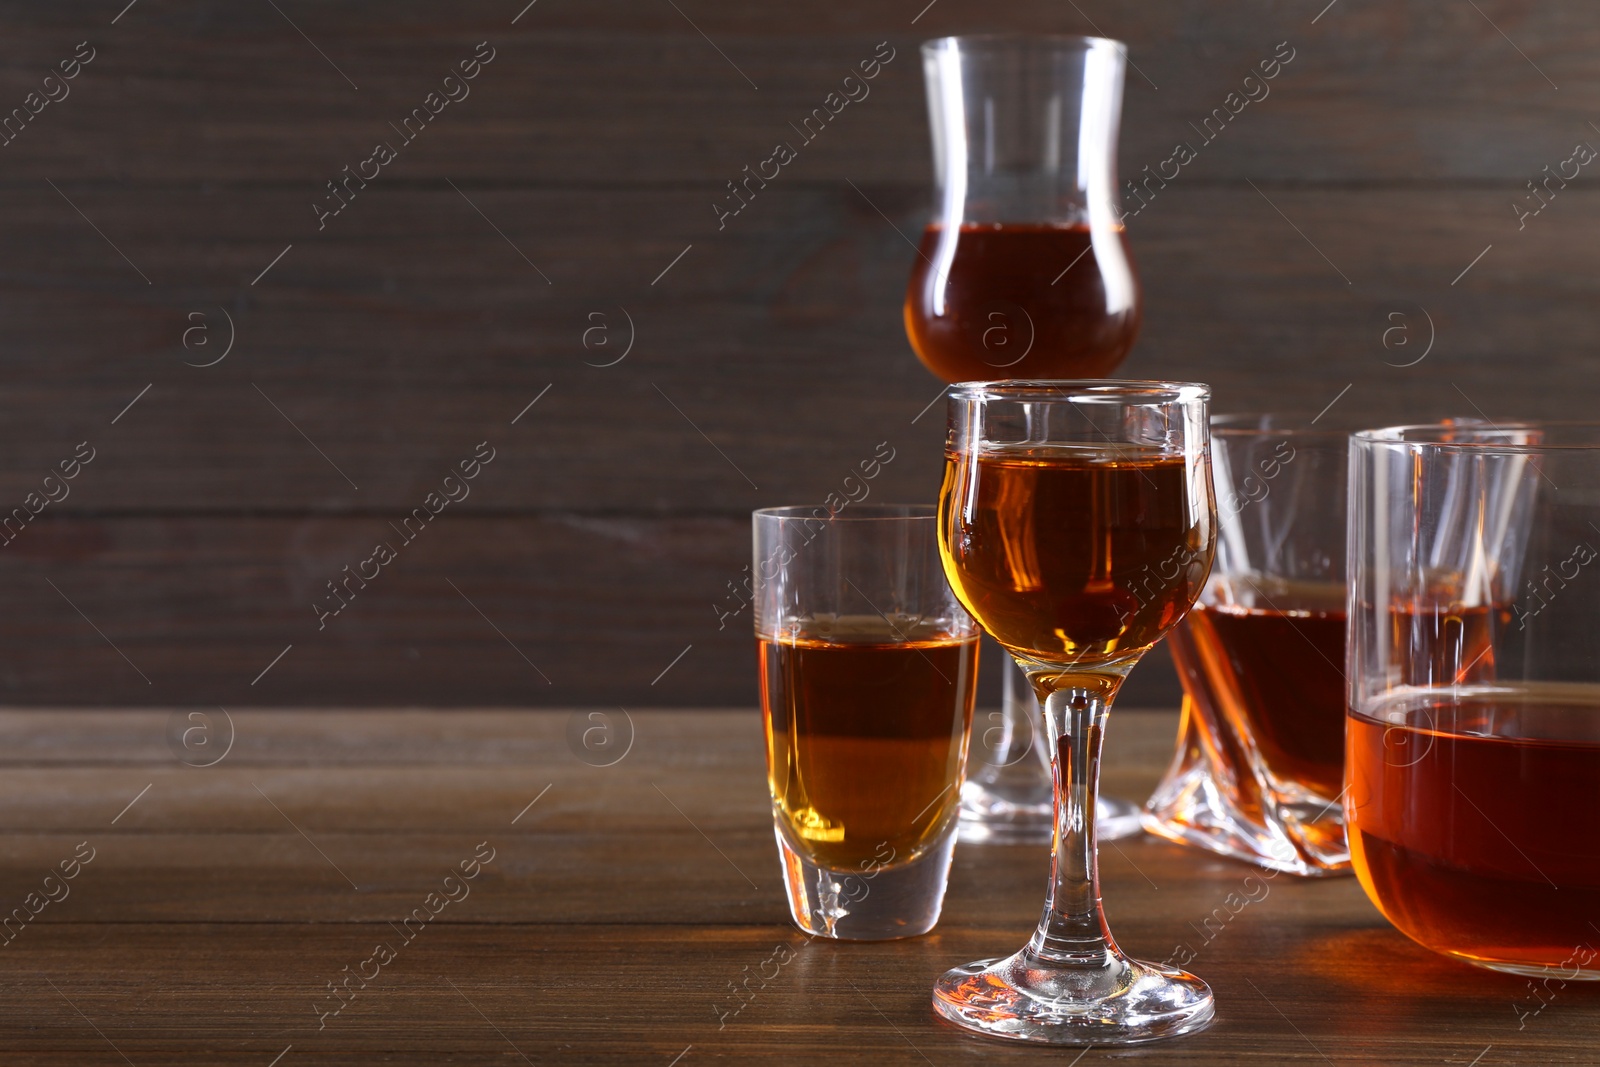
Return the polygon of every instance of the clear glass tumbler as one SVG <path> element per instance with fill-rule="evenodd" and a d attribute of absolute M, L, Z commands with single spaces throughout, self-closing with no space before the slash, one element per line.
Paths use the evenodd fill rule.
<path fill-rule="evenodd" d="M 1142 656 L 1186 614 L 1206 581 L 1215 548 L 1215 518 L 1207 443 L 1207 387 L 1192 383 L 1086 381 L 969 382 L 952 390 L 945 476 L 940 503 L 940 543 L 950 584 L 977 621 L 1015 657 L 1042 703 L 1053 774 L 1055 817 L 1051 878 L 1041 919 L 1029 944 L 1010 957 L 982 960 L 947 972 L 933 987 L 934 1010 L 956 1024 L 993 1036 L 1057 1044 L 1126 1045 L 1175 1036 L 1203 1027 L 1213 1015 L 1212 993 L 1206 983 L 1184 972 L 1130 959 L 1117 947 L 1100 909 L 1095 810 L 1101 744 L 1109 707 L 1120 685 Z M 1148 568 L 1163 561 L 1175 563 L 1151 577 Z"/>
<path fill-rule="evenodd" d="M 808 934 L 849 940 L 880 940 L 920 935 L 933 927 L 939 918 L 958 824 L 959 801 L 976 689 L 979 629 L 951 592 L 941 568 L 935 510 L 930 506 L 855 505 L 836 513 L 821 505 L 762 509 L 753 514 L 755 632 L 758 640 L 769 780 L 778 847 L 793 920 Z"/>
<path fill-rule="evenodd" d="M 1186 691 L 1175 758 L 1145 807 L 1144 829 L 1165 838 L 1301 876 L 1347 873 L 1349 862 L 1342 811 L 1345 700 L 1347 431 L 1308 427 L 1308 416 L 1215 416 L 1210 425 L 1213 474 L 1218 495 L 1216 561 L 1200 601 L 1167 640 Z"/>
<path fill-rule="evenodd" d="M 1429 949 L 1482 966 L 1547 979 L 1600 979 L 1600 831 L 1589 815 L 1600 792 L 1600 424 L 1537 423 L 1478 427 L 1409 426 L 1362 432 L 1352 438 L 1350 507 L 1351 639 L 1346 808 L 1353 864 L 1366 894 L 1399 930 Z"/>
<path fill-rule="evenodd" d="M 934 168 L 934 204 L 908 282 L 904 313 L 907 335 L 923 364 L 946 382 L 1024 378 L 1068 379 L 1110 374 L 1129 353 L 1141 325 L 1142 295 L 1117 206 L 1117 148 L 1127 47 L 1105 38 L 1030 34 L 961 36 L 930 40 L 922 48 Z M 1048 753 L 1037 728 L 1042 716 L 1031 686 L 1009 662 L 1004 666 L 1002 707 L 980 728 L 963 794 L 961 840 L 1043 844 L 1054 833 Z M 1129 801 L 1103 797 L 1099 803 L 1100 833 L 1106 839 L 1140 833 L 1139 808 Z"/>

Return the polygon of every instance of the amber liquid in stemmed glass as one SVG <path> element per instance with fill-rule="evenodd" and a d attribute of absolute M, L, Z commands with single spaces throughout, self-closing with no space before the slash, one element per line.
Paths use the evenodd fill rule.
<path fill-rule="evenodd" d="M 920 360 L 945 382 L 1014 378 L 1057 379 L 1109 376 L 1130 351 L 1141 325 L 1139 286 L 1123 228 L 1107 226 L 1097 247 L 1086 224 L 1008 223 L 967 223 L 951 228 L 935 223 L 925 229 L 908 284 L 904 313 L 907 334 Z"/>
<path fill-rule="evenodd" d="M 778 817 L 797 846 L 819 864 L 839 870 L 915 860 L 947 825 L 960 801 L 957 789 L 976 688 L 978 634 L 952 635 L 914 620 L 862 617 L 831 620 L 825 635 L 800 633 L 760 639 L 760 661 L 770 787 Z"/>
<path fill-rule="evenodd" d="M 1205 526 L 1195 521 L 1185 459 L 1139 448 L 1052 446 L 992 447 L 969 464 L 948 456 L 940 512 L 947 573 L 962 600 L 988 633 L 1013 652 L 1055 663 L 1072 662 L 1086 668 L 1150 647 L 1192 604 L 1211 564 Z M 1177 576 L 1159 584 L 1148 581 L 1152 568 L 1163 565 Z"/>

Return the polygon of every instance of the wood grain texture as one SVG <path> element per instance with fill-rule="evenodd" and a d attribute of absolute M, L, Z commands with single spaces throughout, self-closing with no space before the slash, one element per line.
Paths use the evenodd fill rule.
<path fill-rule="evenodd" d="M 752 5 L 627 0 L 257 6 L 144 0 L 119 15 L 83 5 L 1 5 L 0 116 L 86 39 L 96 56 L 0 153 L 0 517 L 13 513 L 84 440 L 97 458 L 0 557 L 0 589 L 12 597 L 0 693 L 18 703 L 728 703 L 749 698 L 749 659 L 711 607 L 747 562 L 743 518 L 752 507 L 822 498 L 885 441 L 897 454 L 871 489 L 878 500 L 930 500 L 937 488 L 942 428 L 937 386 L 908 352 L 899 312 L 914 236 L 926 217 L 929 158 L 917 41 L 940 33 L 991 30 L 1110 33 L 1131 44 L 1121 167 L 1129 178 L 1156 162 L 1283 40 L 1296 52 L 1273 85 L 1128 223 L 1149 303 L 1142 337 L 1122 374 L 1210 381 L 1220 409 L 1334 410 L 1349 422 L 1408 421 L 1442 415 L 1589 415 L 1599 202 L 1587 170 L 1520 226 L 1512 203 L 1600 122 L 1600 88 L 1591 66 L 1600 20 L 1575 0 L 1530 6 L 1256 0 L 1222 9 L 1183 0 L 979 6 L 968 2 Z M 439 521 L 440 550 L 419 547 L 330 633 L 307 637 L 308 596 L 423 499 L 482 440 L 497 458 Z M 722 230 L 710 206 L 742 167 L 763 155 L 881 40 L 897 49 L 865 100 L 850 106 Z M 496 58 L 322 229 L 311 203 L 485 39 Z M 559 685 L 550 690 L 448 585 L 476 567 L 488 614 Z M 47 576 L 152 679 L 147 684 L 41 579 Z M 1154 663 L 1135 676 L 1147 699 L 1171 699 L 1175 680 Z M 289 643 L 295 651 L 260 685 L 249 681 Z M 660 669 L 691 643 L 690 657 L 653 686 Z"/>
<path fill-rule="evenodd" d="M 930 500 L 937 492 L 944 414 L 937 385 L 910 354 L 898 313 L 913 252 L 872 204 L 908 233 L 921 224 L 923 191 L 904 186 L 836 186 L 775 188 L 726 234 L 688 223 L 700 198 L 681 192 L 615 192 L 598 220 L 590 193 L 472 191 L 477 203 L 542 262 L 558 284 L 546 285 L 453 191 L 383 190 L 328 241 L 293 249 L 258 288 L 247 283 L 283 246 L 251 241 L 246 219 L 208 218 L 173 228 L 176 194 L 76 192 L 130 250 L 168 246 L 146 269 L 192 279 L 183 305 L 137 284 L 117 298 L 86 292 L 65 261 L 49 293 L 15 282 L 0 312 L 20 382 L 0 403 L 14 448 L 0 475 L 0 502 L 20 501 L 82 439 L 99 450 L 60 512 L 409 511 L 485 439 L 498 451 L 461 510 L 739 515 L 770 501 L 820 498 L 886 441 L 896 450 L 882 489 L 900 499 Z M 1587 366 L 1592 301 L 1600 294 L 1589 236 L 1600 224 L 1600 196 L 1574 186 L 1519 232 L 1503 192 L 1212 188 L 1175 181 L 1129 224 L 1149 306 L 1142 337 L 1123 374 L 1211 381 L 1219 407 L 1319 410 L 1352 382 L 1341 409 L 1379 421 L 1491 408 L 1491 414 L 1586 414 L 1589 393 L 1548 387 Z M 76 216 L 51 190 L 19 196 L 18 246 L 43 247 Z M 222 353 L 182 348 L 188 308 L 204 310 L 218 346 L 226 341 L 225 307 L 237 330 L 236 352 L 211 369 L 184 366 Z M 81 220 L 70 232 L 73 262 L 104 271 L 106 285 L 131 272 Z M 227 284 L 204 283 L 206 246 L 220 231 L 228 261 L 213 264 Z M 689 244 L 694 247 L 654 290 L 648 281 Z M 114 327 L 127 360 L 108 362 L 106 332 Z M 1532 361 L 1538 375 L 1504 373 L 1511 359 Z M 629 333 L 621 308 L 632 318 L 637 343 L 617 365 Z M 111 420 L 150 382 L 154 387 L 112 427 Z M 1450 284 L 1489 244 L 1494 246 L 1454 287 Z M 289 210 L 286 196 L 252 194 Z"/>
<path fill-rule="evenodd" d="M 27 530 L 11 546 L 18 554 L 0 576 L 14 611 L 3 628 L 15 647 L 32 643 L 52 649 L 50 657 L 7 656 L 3 676 L 13 702 L 38 691 L 63 704 L 77 691 L 105 691 L 108 701 L 138 704 L 324 703 L 330 698 L 371 705 L 377 693 L 414 694 L 410 702 L 470 703 L 471 693 L 495 692 L 498 704 L 618 704 L 640 692 L 658 693 L 667 704 L 708 688 L 730 703 L 752 699 L 755 657 L 750 613 L 719 618 L 716 608 L 737 604 L 726 584 L 741 581 L 748 522 L 705 518 L 659 523 L 576 515 L 546 519 L 451 516 L 447 510 L 408 545 L 384 519 L 249 518 L 58 521 L 67 531 Z M 326 585 L 371 556 L 377 542 L 393 545 L 400 555 L 363 589 L 355 582 L 339 615 L 317 615 L 340 603 Z"/>
<path fill-rule="evenodd" d="M 585 766 L 566 745 L 567 713 L 321 711 L 240 711 L 231 753 L 210 769 L 181 766 L 167 745 L 165 712 L 15 711 L 0 714 L 1 901 L 21 900 L 48 868 L 86 839 L 97 851 L 71 888 L 8 944 L 7 1012 L 0 1016 L 0 1047 L 15 1064 L 122 1062 L 188 1064 L 265 1064 L 289 1047 L 282 1064 L 575 1063 L 753 1062 L 780 1055 L 791 1063 L 1062 1062 L 1062 1053 L 971 1038 L 935 1019 L 928 1004 L 931 981 L 952 964 L 1016 947 L 1036 920 L 1047 868 L 1038 848 L 960 847 L 943 918 L 933 935 L 891 944 L 835 944 L 804 939 L 785 919 L 754 711 L 635 713 L 634 746 L 612 767 Z M 1310 882 L 1271 879 L 1269 892 L 1205 939 L 1195 929 L 1254 869 L 1144 838 L 1106 849 L 1102 865 L 1109 920 L 1129 951 L 1160 957 L 1187 943 L 1218 997 L 1219 1021 L 1206 1033 L 1138 1052 L 1150 1064 L 1470 1063 L 1509 1064 L 1588 1064 L 1600 1000 L 1570 984 L 1520 1031 L 1512 1003 L 1527 998 L 1526 982 L 1433 957 L 1389 928 L 1349 878 Z M 320 1029 L 316 1004 L 328 1009 L 326 983 L 369 956 L 451 866 L 487 840 L 496 853 L 469 893 L 398 950 L 396 960 Z M 1170 752 L 1175 716 L 1130 710 L 1113 716 L 1107 749 L 1107 788 L 1135 796 L 1150 788 Z M 782 943 L 795 960 L 723 1026 L 728 988 Z"/>
<path fill-rule="evenodd" d="M 76 4 L 44 10 L 17 4 L 4 50 L 7 96 L 19 99 L 85 36 L 101 50 L 69 96 L 8 149 L 28 178 L 75 173 L 142 183 L 293 181 L 310 193 L 361 157 L 486 39 L 497 52 L 459 104 L 449 104 L 398 165 L 409 179 L 480 175 L 503 181 L 591 186 L 726 180 L 781 138 L 883 40 L 897 51 L 859 107 L 852 105 L 808 153 L 807 167 L 832 178 L 925 181 L 928 162 L 918 41 L 949 33 L 1003 29 L 1039 33 L 1111 34 L 1130 45 L 1124 161 L 1130 174 L 1160 158 L 1285 40 L 1297 53 L 1260 106 L 1246 109 L 1224 152 L 1205 165 L 1212 177 L 1336 180 L 1526 180 L 1529 162 L 1587 135 L 1583 119 L 1600 109 L 1600 83 L 1587 58 L 1600 41 L 1600 26 L 1579 3 L 1439 5 L 1420 0 L 1389 4 L 1344 0 L 1313 23 L 1321 6 L 1290 0 L 1254 0 L 1220 9 L 1186 0 L 1062 5 L 1030 0 L 999 9 L 941 0 L 913 24 L 921 4 L 889 0 L 843 6 L 808 0 L 774 9 L 703 0 L 679 8 L 637 0 L 542 0 L 513 26 L 519 4 L 481 0 L 442 11 L 427 3 L 347 4 L 288 11 L 326 59 L 267 5 L 155 4 L 110 26 Z"/>
<path fill-rule="evenodd" d="M 742 585 L 750 537 L 747 517 L 655 518 L 574 514 L 516 517 L 444 512 L 408 544 L 385 516 L 303 517 L 41 518 L 12 542 L 0 564 L 0 593 L 12 607 L 0 630 L 13 654 L 0 658 L 0 690 L 8 703 L 82 704 L 85 693 L 106 704 L 207 707 L 270 704 L 380 706 L 387 704 L 466 706 L 485 693 L 500 706 L 633 706 L 644 693 L 657 705 L 693 706 L 708 694 L 727 707 L 757 698 L 754 625 Z M 1166 649 L 1157 647 L 1123 690 L 1129 704 L 1176 699 Z M 399 556 L 364 587 L 344 570 L 372 557 L 377 543 L 394 546 Z M 980 704 L 999 704 L 999 646 L 989 646 L 980 673 Z"/>

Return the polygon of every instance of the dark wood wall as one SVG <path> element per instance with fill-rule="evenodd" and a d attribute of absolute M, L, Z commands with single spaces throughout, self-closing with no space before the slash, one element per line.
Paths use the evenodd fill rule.
<path fill-rule="evenodd" d="M 1282 41 L 1294 51 L 1265 99 L 1251 104 L 1128 224 L 1149 300 L 1143 335 L 1125 373 L 1213 382 L 1219 408 L 1323 409 L 1383 422 L 1452 413 L 1589 415 L 1594 403 L 1600 169 L 1590 165 L 1519 222 L 1529 183 L 1600 137 L 1600 13 L 1591 4 L 1366 0 L 1223 3 L 1198 0 L 735 2 L 696 0 L 519 0 L 443 3 L 103 1 L 0 5 L 0 112 L 19 106 L 86 40 L 95 57 L 0 150 L 0 511 L 21 505 L 86 440 L 95 456 L 0 553 L 0 695 L 10 703 L 391 704 L 750 704 L 755 688 L 748 610 L 734 615 L 751 507 L 821 498 L 886 440 L 896 456 L 871 487 L 875 500 L 930 500 L 936 491 L 943 406 L 902 336 L 899 301 L 927 198 L 929 164 L 918 41 L 938 34 L 999 29 L 1109 34 L 1131 44 L 1122 151 L 1125 177 L 1161 160 Z M 720 230 L 711 204 L 885 40 L 896 53 L 877 78 L 758 198 Z M 485 440 L 495 455 L 469 487 L 321 630 L 312 604 L 353 567 Z M 486 40 L 494 57 L 410 144 L 392 129 Z M 382 140 L 399 151 L 322 229 L 314 205 Z"/>

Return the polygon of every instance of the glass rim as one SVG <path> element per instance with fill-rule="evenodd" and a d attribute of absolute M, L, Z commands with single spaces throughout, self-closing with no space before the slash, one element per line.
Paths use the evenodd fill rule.
<path fill-rule="evenodd" d="M 1357 431 L 1350 434 L 1351 444 L 1365 449 L 1404 448 L 1417 452 L 1477 454 L 1529 455 L 1560 452 L 1600 452 L 1600 420 L 1548 420 L 1526 419 L 1495 423 L 1486 420 L 1460 423 L 1403 424 Z M 1544 441 L 1524 443 L 1493 439 L 1490 435 L 1504 434 L 1510 431 L 1573 430 L 1587 431 L 1581 441 Z M 1435 440 L 1443 434 L 1461 435 L 1474 433 L 1485 435 L 1485 440 Z"/>
<path fill-rule="evenodd" d="M 1041 51 L 1069 52 L 1074 50 L 1085 51 L 1107 46 L 1126 55 L 1129 46 L 1121 40 L 1100 36 L 1085 35 L 1004 33 L 1003 32 L 947 35 L 922 41 L 920 48 L 923 55 L 928 56 L 953 47 L 968 46 L 1007 46 L 1021 50 L 1030 48 Z"/>
<path fill-rule="evenodd" d="M 1192 403 L 1210 398 L 1210 386 L 1203 383 L 1152 380 L 1111 379 L 1003 379 L 955 383 L 948 388 L 949 398 L 964 401 L 987 400 L 1023 400 L 1097 401 L 1155 405 Z"/>
<path fill-rule="evenodd" d="M 936 521 L 938 514 L 937 506 L 932 504 L 851 504 L 836 510 L 821 502 L 814 504 L 787 505 L 758 508 L 751 512 L 752 520 L 810 520 L 864 522 L 913 522 Z"/>
<path fill-rule="evenodd" d="M 1209 427 L 1212 436 L 1243 438 L 1247 437 L 1312 439 L 1325 438 L 1331 443 L 1344 444 L 1356 430 L 1336 427 L 1321 428 L 1313 425 L 1297 426 L 1276 426 L 1244 425 L 1245 420 L 1309 417 L 1310 412 L 1228 412 L 1212 414 Z M 1240 425 L 1228 425 L 1236 420 Z"/>

